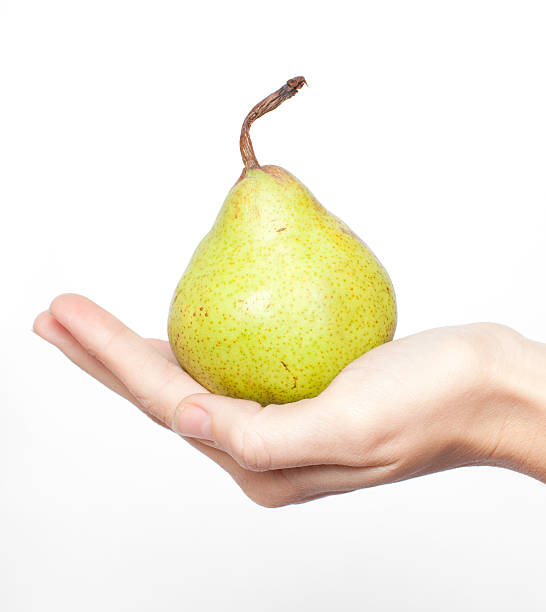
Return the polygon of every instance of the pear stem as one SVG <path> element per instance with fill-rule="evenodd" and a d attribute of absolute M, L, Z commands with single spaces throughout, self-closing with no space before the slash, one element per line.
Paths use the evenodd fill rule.
<path fill-rule="evenodd" d="M 294 96 L 303 85 L 307 85 L 305 78 L 300 76 L 288 80 L 286 84 L 254 106 L 243 122 L 240 139 L 240 148 L 245 170 L 260 168 L 254 152 L 253 147 L 249 134 L 250 127 L 255 120 L 278 107 L 286 100 Z"/>

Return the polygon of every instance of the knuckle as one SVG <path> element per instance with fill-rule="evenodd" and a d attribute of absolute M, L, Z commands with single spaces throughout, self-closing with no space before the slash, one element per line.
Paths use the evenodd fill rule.
<path fill-rule="evenodd" d="M 234 448 L 237 460 L 243 468 L 252 471 L 266 471 L 271 469 L 272 463 L 271 454 L 267 444 L 263 437 L 256 428 L 253 419 L 250 419 L 236 437 Z"/>
<path fill-rule="evenodd" d="M 139 391 L 131 390 L 133 396 L 137 402 L 140 408 L 145 412 L 149 412 L 154 406 L 154 401 L 152 397 Z"/>
<path fill-rule="evenodd" d="M 153 398 L 148 397 L 141 394 L 137 394 L 133 393 L 133 396 L 138 404 L 138 405 L 143 412 L 150 415 L 155 415 L 160 411 L 158 411 L 156 403 Z"/>
<path fill-rule="evenodd" d="M 167 388 L 175 382 L 179 375 L 178 368 L 169 362 L 166 362 L 163 375 L 159 384 L 154 389 L 150 389 L 146 394 L 136 391 L 131 391 L 141 409 L 146 413 L 154 417 L 159 418 L 163 421 L 171 414 L 171 410 L 167 410 L 161 400 L 161 398 Z"/>
<path fill-rule="evenodd" d="M 297 500 L 281 489 L 274 486 L 270 486 L 266 487 L 249 487 L 243 488 L 244 493 L 256 504 L 267 508 L 278 508 L 289 505 L 295 502 Z"/>
<path fill-rule="evenodd" d="M 304 491 L 286 474 L 287 470 L 277 470 L 265 473 L 260 473 L 242 470 L 241 472 L 233 474 L 234 479 L 241 489 L 249 499 L 258 505 L 268 508 L 278 508 L 296 503 L 308 497 L 308 493 Z"/>
<path fill-rule="evenodd" d="M 301 488 L 290 476 L 290 470 L 281 469 L 267 473 L 267 480 L 262 478 L 263 474 L 249 473 L 249 477 L 239 484 L 247 496 L 258 505 L 269 508 L 278 508 L 297 503 L 308 497 L 309 493 Z"/>

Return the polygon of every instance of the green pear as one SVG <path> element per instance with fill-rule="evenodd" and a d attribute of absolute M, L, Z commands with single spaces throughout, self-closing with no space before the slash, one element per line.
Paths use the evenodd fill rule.
<path fill-rule="evenodd" d="M 176 289 L 170 308 L 168 331 L 171 347 L 182 368 L 211 392 L 256 401 L 263 405 L 287 403 L 318 395 L 345 366 L 367 351 L 393 338 L 396 325 L 396 305 L 393 287 L 387 273 L 370 249 L 339 219 L 326 210 L 300 181 L 287 171 L 277 166 L 259 166 L 248 133 L 251 123 L 295 94 L 305 83 L 304 77 L 296 77 L 254 107 L 243 124 L 241 147 L 245 170 L 229 193 L 211 230 L 200 243 Z"/>

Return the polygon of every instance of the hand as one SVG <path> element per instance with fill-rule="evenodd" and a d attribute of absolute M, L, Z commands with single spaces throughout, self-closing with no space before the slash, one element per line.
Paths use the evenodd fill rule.
<path fill-rule="evenodd" d="M 271 507 L 307 501 L 327 495 L 341 493 L 465 465 L 487 464 L 513 468 L 546 480 L 546 455 L 543 442 L 546 431 L 546 394 L 542 375 L 546 361 L 545 346 L 528 341 L 509 328 L 493 324 L 477 324 L 431 330 L 379 346 L 347 366 L 320 396 L 290 404 L 261 407 L 255 402 L 212 395 L 180 368 L 165 341 L 143 339 L 103 309 L 84 297 L 68 294 L 57 297 L 48 310 L 37 317 L 34 326 L 36 333 L 56 346 L 86 372 L 140 408 L 154 420 L 176 432 L 230 473 L 247 495 L 261 505 Z"/>

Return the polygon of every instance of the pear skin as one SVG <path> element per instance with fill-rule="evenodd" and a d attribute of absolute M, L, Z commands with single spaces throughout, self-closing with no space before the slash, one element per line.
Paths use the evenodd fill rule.
<path fill-rule="evenodd" d="M 170 308 L 168 330 L 171 347 L 181 366 L 210 392 L 257 401 L 262 405 L 287 403 L 318 395 L 345 366 L 367 351 L 393 338 L 396 325 L 396 306 L 394 290 L 388 274 L 368 247 L 340 220 L 325 209 L 302 183 L 286 170 L 276 166 L 249 167 L 229 193 L 212 229 L 200 243 L 176 289 Z"/>

